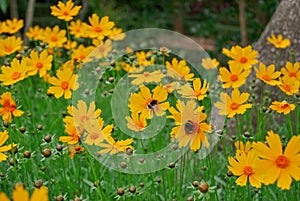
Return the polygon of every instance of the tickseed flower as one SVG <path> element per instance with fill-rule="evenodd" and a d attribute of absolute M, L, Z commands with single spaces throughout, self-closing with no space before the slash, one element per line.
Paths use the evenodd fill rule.
<path fill-rule="evenodd" d="M 65 126 L 65 132 L 69 135 L 67 136 L 61 136 L 59 137 L 59 141 L 66 143 L 70 145 L 77 144 L 81 137 L 81 131 L 76 128 L 74 124 L 72 124 L 66 123 Z"/>
<path fill-rule="evenodd" d="M 69 27 L 70 34 L 77 38 L 86 37 L 87 37 L 86 28 L 87 28 L 87 24 L 84 22 L 83 22 L 79 19 L 75 20 L 77 21 L 71 21 Z"/>
<path fill-rule="evenodd" d="M 105 58 L 112 49 L 112 41 L 110 40 L 109 39 L 104 42 L 102 40 L 94 39 L 93 39 L 92 43 L 95 47 L 95 48 L 91 53 L 89 56 L 89 58 Z"/>
<path fill-rule="evenodd" d="M 113 26 L 114 28 L 115 23 L 111 21 L 109 21 L 109 17 L 107 16 L 105 16 L 100 19 L 99 20 L 99 16 L 97 14 L 93 14 L 92 16 L 88 18 L 89 20 L 90 25 L 87 25 L 87 30 L 90 38 L 96 38 L 103 39 L 105 35 L 106 36 L 109 36 L 111 33 Z"/>
<path fill-rule="evenodd" d="M 291 79 L 288 77 L 284 77 L 280 79 L 280 84 L 278 85 L 280 89 L 288 95 L 292 95 L 298 92 L 299 90 L 300 82 L 297 80 Z"/>
<path fill-rule="evenodd" d="M 4 121 L 7 121 L 8 123 L 12 122 L 12 116 L 18 117 L 22 116 L 24 112 L 18 109 L 15 101 L 12 97 L 11 93 L 9 92 L 5 92 L 1 95 L 0 102 L 0 115 Z"/>
<path fill-rule="evenodd" d="M 183 86 L 179 87 L 178 92 L 178 93 L 182 95 L 182 97 L 187 98 L 198 99 L 199 101 L 205 99 L 203 98 L 207 97 L 208 87 L 206 80 L 205 79 L 203 83 L 201 83 L 200 78 L 197 78 L 193 80 L 193 88 L 192 88 L 187 84 L 186 84 Z"/>
<path fill-rule="evenodd" d="M 124 140 L 116 141 L 112 138 L 110 134 L 106 134 L 105 137 L 105 141 L 108 143 L 100 143 L 99 146 L 104 149 L 99 151 L 99 154 L 103 154 L 108 153 L 111 155 L 121 152 L 125 152 L 127 148 L 128 149 L 131 148 L 132 150 L 132 146 L 129 144 L 132 144 L 133 140 L 132 138 Z"/>
<path fill-rule="evenodd" d="M 4 132 L 0 132 L 0 162 L 1 162 L 7 159 L 7 156 L 4 154 L 2 153 L 10 150 L 18 145 L 14 144 L 6 145 L 3 146 L 4 143 L 8 140 L 9 136 L 7 131 L 2 131 Z M 0 199 L 1 201 L 2 201 L 2 199 Z M 0 197 L 1 198 L 1 195 Z"/>
<path fill-rule="evenodd" d="M 144 51 L 139 51 L 141 52 L 136 52 L 135 54 L 139 65 L 142 66 L 146 66 L 153 65 L 155 61 L 152 57 L 151 59 L 151 53 L 149 50 L 147 53 Z"/>
<path fill-rule="evenodd" d="M 5 31 L 6 33 L 5 26 L 5 22 L 1 22 L 0 20 L 0 34 L 4 33 Z"/>
<path fill-rule="evenodd" d="M 84 61 L 87 57 L 94 49 L 94 47 L 92 46 L 84 47 L 84 45 L 80 44 L 82 45 L 79 45 L 76 49 L 72 50 L 72 55 L 71 55 L 73 60 L 77 62 L 84 62 Z"/>
<path fill-rule="evenodd" d="M 133 93 L 130 98 L 129 103 L 129 107 L 132 113 L 140 113 L 147 118 L 152 119 L 153 115 L 154 114 L 158 116 L 162 116 L 165 114 L 165 110 L 167 110 L 169 106 L 169 102 L 163 102 L 167 100 L 168 94 L 167 90 L 163 87 L 162 86 L 158 86 L 156 87 L 152 90 L 153 94 L 151 94 L 149 88 L 145 87 L 147 86 L 142 85 L 139 92 L 137 93 Z"/>
<path fill-rule="evenodd" d="M 270 65 L 266 68 L 265 64 L 264 64 L 261 62 L 260 61 L 259 68 L 258 70 L 255 66 L 256 76 L 258 78 L 267 84 L 274 86 L 280 84 L 280 81 L 274 79 L 280 78 L 279 77 L 281 74 L 281 72 L 279 72 L 275 71 L 275 66 L 274 64 Z"/>
<path fill-rule="evenodd" d="M 115 40 L 123 40 L 125 37 L 126 36 L 125 33 L 121 33 L 123 32 L 121 28 L 118 28 L 114 27 L 108 37 L 110 38 L 108 39 Z"/>
<path fill-rule="evenodd" d="M 245 144 L 241 141 L 236 141 L 234 144 L 235 148 L 241 152 L 244 152 L 247 156 L 248 152 L 252 149 L 252 146 L 250 142 L 248 140 Z"/>
<path fill-rule="evenodd" d="M 221 86 L 224 88 L 230 88 L 230 87 L 234 88 L 238 88 L 243 85 L 246 81 L 246 78 L 250 75 L 251 71 L 252 70 L 248 69 L 247 70 L 238 65 L 229 65 L 229 71 L 227 68 L 223 67 L 222 66 L 219 70 L 220 76 L 217 78 L 221 81 L 225 83 Z"/>
<path fill-rule="evenodd" d="M 166 83 L 162 86 L 167 89 L 168 93 L 171 93 L 169 94 L 173 93 L 174 90 L 178 88 L 177 84 L 179 83 L 176 82 L 170 82 Z"/>
<path fill-rule="evenodd" d="M 133 64 L 129 64 L 125 62 L 121 62 L 121 66 L 124 71 L 131 73 L 141 73 L 144 69 L 144 67 L 142 66 L 137 67 Z"/>
<path fill-rule="evenodd" d="M 27 74 L 31 76 L 36 74 L 39 73 L 39 76 L 42 77 L 46 75 L 47 71 L 51 70 L 53 56 L 48 54 L 47 50 L 43 50 L 40 54 L 40 55 L 34 50 L 32 50 L 30 54 L 30 57 L 25 58 L 26 63 L 28 68 L 28 70 Z"/>
<path fill-rule="evenodd" d="M 55 97 L 58 98 L 62 97 L 64 94 L 64 98 L 66 99 L 70 99 L 72 95 L 71 89 L 72 90 L 76 90 L 78 87 L 77 79 L 77 75 L 73 74 L 73 71 L 69 69 L 64 69 L 66 70 L 57 70 L 56 75 L 58 77 L 53 77 L 49 78 L 49 83 L 53 85 L 48 90 L 49 93 L 54 94 Z"/>
<path fill-rule="evenodd" d="M 257 173 L 257 168 L 256 166 L 258 159 L 256 152 L 252 150 L 247 155 L 243 152 L 237 151 L 236 156 L 236 160 L 232 157 L 229 156 L 228 159 L 230 165 L 226 166 L 228 167 L 228 169 L 235 175 L 240 177 L 235 181 L 237 185 L 243 186 L 247 186 L 246 185 L 249 178 L 250 185 L 260 189 L 262 180 L 260 173 Z"/>
<path fill-rule="evenodd" d="M 0 75 L 0 80 L 2 83 L 2 85 L 6 85 L 5 86 L 14 84 L 26 78 L 27 76 L 27 68 L 26 63 L 23 59 L 21 62 L 21 64 L 18 59 L 14 58 L 12 62 L 11 63 L 11 67 L 6 66 L 2 66 L 1 69 L 2 73 Z"/>
<path fill-rule="evenodd" d="M 239 46 L 236 46 L 232 47 L 230 51 L 228 49 L 224 48 L 222 49 L 222 53 L 229 57 L 233 59 L 228 62 L 229 65 L 236 65 L 240 67 L 241 68 L 249 69 L 254 65 L 258 63 L 257 56 L 258 56 L 258 52 L 252 49 L 252 48 L 249 44 L 249 46 L 243 48 Z"/>
<path fill-rule="evenodd" d="M 27 33 L 26 31 L 26 36 L 31 40 L 41 40 L 42 38 L 43 29 L 41 28 L 37 25 L 33 26 L 35 27 L 30 27 L 28 31 Z"/>
<path fill-rule="evenodd" d="M 70 158 L 73 159 L 75 154 L 77 154 L 83 152 L 85 149 L 79 145 L 73 145 L 75 146 L 70 145 L 71 150 L 70 154 Z"/>
<path fill-rule="evenodd" d="M 289 39 L 283 39 L 283 38 L 282 34 L 280 34 L 277 36 L 276 37 L 273 33 L 270 38 L 269 36 L 267 39 L 267 41 L 270 43 L 276 47 L 274 48 L 279 48 L 283 49 L 288 47 L 288 45 L 289 47 L 291 43 Z"/>
<path fill-rule="evenodd" d="M 215 59 L 212 59 L 208 57 L 209 58 L 203 58 L 201 62 L 201 64 L 204 68 L 208 70 L 210 69 L 214 69 L 218 67 L 219 66 L 219 62 L 214 58 Z"/>
<path fill-rule="evenodd" d="M 244 93 L 240 94 L 240 92 L 238 89 L 234 89 L 232 92 L 232 97 L 230 97 L 227 93 L 221 92 L 220 96 L 221 102 L 216 102 L 215 105 L 219 110 L 220 108 L 219 114 L 222 115 L 227 115 L 228 118 L 231 118 L 237 114 L 241 114 L 245 113 L 246 109 L 253 107 L 252 106 L 252 104 L 244 104 L 248 99 L 250 95 L 249 93 Z"/>
<path fill-rule="evenodd" d="M 53 48 L 58 47 L 56 48 L 63 47 L 63 45 L 67 40 L 66 35 L 66 31 L 64 30 L 60 30 L 60 29 L 57 25 L 52 28 L 52 29 L 48 27 L 47 26 L 43 32 L 43 36 L 42 39 L 43 41 L 48 43 L 49 44 L 49 48 Z"/>
<path fill-rule="evenodd" d="M 127 77 L 134 78 L 136 78 L 130 82 L 133 84 L 134 85 L 140 85 L 144 83 L 149 83 L 153 82 L 158 83 L 162 81 L 160 80 L 166 76 L 159 70 L 155 70 L 157 71 L 150 72 L 146 71 L 141 74 L 131 74 Z"/>
<path fill-rule="evenodd" d="M 287 115 L 288 114 L 295 109 L 295 105 L 294 104 L 290 104 L 286 101 L 278 102 L 279 101 L 274 101 L 270 107 L 270 109 L 271 109 L 279 113 L 284 113 L 284 115 Z"/>
<path fill-rule="evenodd" d="M 23 42 L 21 39 L 21 38 L 15 36 L 11 36 L 4 39 L 1 39 L 0 37 L 0 56 L 7 55 L 9 55 L 16 52 L 20 50 Z"/>
<path fill-rule="evenodd" d="M 281 68 L 281 73 L 282 73 L 284 77 L 289 77 L 291 79 L 295 79 L 299 81 L 300 81 L 300 63 L 298 62 L 297 62 L 293 64 L 291 62 L 287 62 L 285 67 Z"/>
<path fill-rule="evenodd" d="M 98 120 L 91 122 L 90 123 L 85 125 L 85 130 L 86 130 L 84 143 L 88 144 L 89 145 L 95 145 L 100 146 L 100 144 L 105 138 L 105 136 L 110 135 L 114 127 L 112 124 L 105 127 L 104 126 L 104 122 L 102 118 L 98 118 Z"/>
<path fill-rule="evenodd" d="M 269 131 L 266 139 L 268 146 L 262 142 L 253 143 L 253 148 L 257 153 L 260 159 L 257 163 L 257 167 L 264 175 L 263 179 L 263 183 L 267 185 L 272 184 L 277 180 L 277 186 L 283 190 L 285 189 L 289 190 L 292 182 L 292 178 L 299 182 L 300 178 L 300 169 L 299 165 L 300 163 L 300 135 L 292 137 L 287 144 L 284 151 L 279 135 L 274 133 L 273 131 Z"/>
<path fill-rule="evenodd" d="M 13 18 L 11 21 L 11 19 L 7 19 L 5 22 L 4 26 L 5 32 L 10 33 L 8 34 L 13 34 L 19 31 L 24 25 L 24 20 L 22 19 Z"/>
<path fill-rule="evenodd" d="M 181 80 L 184 81 L 192 81 L 194 76 L 194 74 L 192 73 L 190 73 L 190 69 L 187 65 L 185 60 L 182 60 L 178 62 L 177 58 L 173 58 L 171 63 L 168 61 L 166 61 L 167 73 L 167 75 L 175 79 Z"/>
<path fill-rule="evenodd" d="M 127 121 L 127 126 L 130 130 L 137 131 L 137 132 L 141 131 L 145 129 L 147 125 L 146 117 L 141 114 L 139 116 L 139 114 L 135 112 L 131 114 L 131 117 L 127 116 L 125 117 Z"/>
<path fill-rule="evenodd" d="M 68 0 L 65 5 L 63 2 L 59 1 L 57 6 L 52 6 L 50 7 L 51 11 L 51 15 L 55 16 L 59 19 L 61 20 L 68 21 L 72 20 L 74 16 L 78 15 L 79 11 L 81 7 L 82 6 L 74 6 L 74 2 L 73 4 L 72 0 Z"/>
<path fill-rule="evenodd" d="M 191 99 L 186 104 L 182 101 L 178 100 L 176 106 L 177 106 L 177 110 L 174 108 L 172 106 L 169 110 L 172 115 L 167 117 L 175 120 L 175 126 L 172 130 L 170 134 L 176 138 L 179 142 L 179 147 L 186 147 L 190 142 L 190 148 L 192 151 L 196 151 L 200 149 L 202 143 L 205 147 L 209 147 L 209 143 L 205 133 L 211 133 L 211 125 L 205 122 L 207 115 L 201 111 L 205 108 L 203 107 L 198 107 L 198 106 L 195 100 Z"/>
<path fill-rule="evenodd" d="M 24 190 L 24 185 L 21 183 L 17 183 L 19 184 L 16 184 L 12 193 L 12 200 L 15 201 L 49 201 L 48 192 L 48 188 L 42 186 L 39 188 L 35 188 L 31 196 L 31 198 L 29 197 L 29 193 L 25 188 Z M 3 201 L 10 201 L 10 200 L 6 194 L 2 192 L 0 192 L 0 200 Z"/>
<path fill-rule="evenodd" d="M 64 48 L 67 50 L 72 50 L 70 49 L 74 50 L 77 46 L 77 43 L 78 42 L 69 40 L 65 43 L 64 44 Z"/>

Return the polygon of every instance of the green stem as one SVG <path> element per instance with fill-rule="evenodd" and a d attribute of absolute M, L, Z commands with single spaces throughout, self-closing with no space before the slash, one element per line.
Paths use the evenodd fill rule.
<path fill-rule="evenodd" d="M 94 167 L 91 157 L 88 153 L 87 155 L 88 155 L 87 159 L 88 157 L 88 161 L 90 165 L 94 178 L 94 179 L 96 182 L 98 178 L 97 177 Z M 98 196 L 99 196 L 101 201 L 104 200 L 102 194 L 102 192 L 100 188 L 100 183 L 98 186 L 97 184 L 97 190 Z"/>
<path fill-rule="evenodd" d="M 294 136 L 293 135 L 293 131 L 291 119 L 291 114 L 290 113 L 286 115 L 286 120 L 289 131 L 290 137 Z"/>
<path fill-rule="evenodd" d="M 68 40 L 71 41 L 71 36 L 70 35 L 68 22 L 66 20 L 66 27 Z"/>

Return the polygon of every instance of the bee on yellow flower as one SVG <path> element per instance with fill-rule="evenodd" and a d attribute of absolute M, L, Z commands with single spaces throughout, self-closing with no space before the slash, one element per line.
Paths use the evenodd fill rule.
<path fill-rule="evenodd" d="M 267 39 L 267 41 L 270 43 L 276 47 L 274 48 L 279 48 L 284 49 L 288 47 L 288 45 L 289 47 L 291 43 L 289 39 L 288 38 L 284 39 L 282 35 L 282 34 L 277 35 L 279 36 L 275 36 L 273 33 L 270 38 L 269 36 Z"/>
<path fill-rule="evenodd" d="M 68 21 L 72 20 L 74 16 L 78 15 L 79 11 L 81 7 L 82 6 L 74 6 L 74 2 L 73 4 L 72 0 L 68 0 L 65 5 L 63 2 L 59 1 L 57 5 L 58 6 L 52 6 L 50 7 L 51 11 L 51 15 L 55 16 L 59 19 L 66 21 Z"/>

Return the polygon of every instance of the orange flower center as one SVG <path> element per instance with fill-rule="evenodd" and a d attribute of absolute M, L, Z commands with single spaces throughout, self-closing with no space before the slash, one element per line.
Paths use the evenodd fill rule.
<path fill-rule="evenodd" d="M 7 53 L 12 52 L 13 48 L 12 46 L 4 46 L 4 48 L 5 52 L 9 52 Z"/>
<path fill-rule="evenodd" d="M 11 104 L 9 100 L 4 100 L 3 107 L 4 107 L 6 111 L 10 112 L 14 112 L 12 111 L 16 110 L 16 105 L 12 104 Z"/>
<path fill-rule="evenodd" d="M 41 69 L 43 67 L 43 63 L 39 62 L 36 63 L 36 68 Z"/>
<path fill-rule="evenodd" d="M 236 74 L 232 74 L 230 78 L 231 82 L 232 80 L 233 82 L 238 80 L 238 76 Z"/>
<path fill-rule="evenodd" d="M 55 36 L 51 36 L 50 39 L 53 43 L 54 42 L 58 41 L 58 38 Z"/>
<path fill-rule="evenodd" d="M 80 120 L 82 121 L 80 122 L 88 121 L 89 120 L 88 116 L 84 115 L 83 115 Z"/>
<path fill-rule="evenodd" d="M 291 77 L 296 77 L 296 72 L 290 72 L 289 75 Z"/>
<path fill-rule="evenodd" d="M 68 16 L 69 14 L 69 12 L 68 11 L 64 11 L 63 14 L 64 16 Z"/>
<path fill-rule="evenodd" d="M 92 140 L 95 140 L 99 137 L 97 133 L 93 133 L 89 135 Z"/>
<path fill-rule="evenodd" d="M 281 168 L 285 168 L 289 166 L 289 161 L 287 157 L 282 155 L 280 156 L 278 156 L 275 162 L 277 167 Z"/>
<path fill-rule="evenodd" d="M 86 55 L 82 54 L 78 57 L 82 60 L 84 60 L 86 57 Z"/>
<path fill-rule="evenodd" d="M 277 46 L 278 45 L 281 45 L 283 43 L 280 41 L 276 41 Z"/>
<path fill-rule="evenodd" d="M 252 175 L 253 174 L 254 174 L 253 170 L 251 166 L 245 166 L 244 169 L 244 174 L 248 176 Z"/>
<path fill-rule="evenodd" d="M 145 72 L 143 73 L 145 77 L 151 76 L 150 75 L 150 73 L 149 72 Z"/>
<path fill-rule="evenodd" d="M 270 81 L 271 79 L 269 75 L 265 74 L 265 76 L 264 74 L 262 78 L 266 81 Z"/>
<path fill-rule="evenodd" d="M 240 62 L 244 64 L 248 62 L 246 61 L 248 61 L 246 57 L 241 57 L 240 60 Z"/>
<path fill-rule="evenodd" d="M 21 77 L 19 76 L 22 75 L 18 72 L 14 72 L 11 77 L 14 81 L 15 80 Z"/>
<path fill-rule="evenodd" d="M 198 125 L 190 120 L 189 120 L 185 123 L 184 127 L 186 135 L 187 134 L 192 134 L 196 131 L 198 130 Z"/>
<path fill-rule="evenodd" d="M 98 26 L 97 27 L 96 26 L 94 30 L 97 32 L 102 32 L 102 28 Z"/>
<path fill-rule="evenodd" d="M 286 91 L 290 92 L 291 90 L 291 86 L 287 84 L 283 85 L 283 87 Z"/>
<path fill-rule="evenodd" d="M 238 103 L 233 102 L 231 105 L 231 109 L 234 110 L 238 109 L 239 105 Z"/>
<path fill-rule="evenodd" d="M 289 108 L 289 104 L 287 103 L 286 103 L 282 105 L 281 106 L 282 109 L 286 109 Z"/>
<path fill-rule="evenodd" d="M 61 84 L 61 88 L 64 90 L 68 89 L 69 85 L 69 83 L 65 81 L 64 80 Z"/>

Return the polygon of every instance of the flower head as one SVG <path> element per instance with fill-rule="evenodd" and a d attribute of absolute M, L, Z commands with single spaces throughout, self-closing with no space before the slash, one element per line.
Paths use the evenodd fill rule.
<path fill-rule="evenodd" d="M 240 67 L 241 68 L 249 69 L 258 62 L 257 58 L 258 54 L 258 52 L 254 50 L 252 50 L 252 48 L 249 44 L 249 46 L 243 48 L 239 46 L 236 46 L 232 47 L 230 51 L 228 49 L 224 48 L 222 49 L 222 53 L 229 57 L 233 59 L 228 62 L 229 65 L 236 65 Z"/>
<path fill-rule="evenodd" d="M 290 46 L 291 43 L 289 39 L 283 39 L 283 38 L 282 34 L 280 34 L 276 37 L 273 33 L 270 38 L 269 36 L 267 39 L 267 41 L 270 43 L 276 47 L 274 48 L 281 48 L 283 49 L 289 46 Z"/>
<path fill-rule="evenodd" d="M 178 61 L 176 58 L 173 58 L 171 63 L 168 61 L 166 61 L 167 73 L 167 75 L 175 79 L 181 80 L 184 81 L 192 81 L 194 76 L 194 74 L 192 73 L 190 73 L 190 69 L 187 65 L 185 60 Z"/>
<path fill-rule="evenodd" d="M 94 47 L 93 46 L 83 47 L 85 46 L 81 44 L 78 48 L 73 50 L 72 53 L 72 59 L 77 62 L 84 62 L 85 60 L 88 56 L 94 49 Z"/>
<path fill-rule="evenodd" d="M 123 32 L 121 28 L 118 28 L 114 27 L 111 32 L 109 36 L 108 35 L 109 39 L 114 40 L 123 40 L 125 37 L 126 36 L 125 33 L 121 33 Z"/>
<path fill-rule="evenodd" d="M 219 62 L 214 58 L 215 59 L 212 59 L 208 57 L 209 58 L 203 58 L 201 62 L 201 64 L 204 68 L 208 70 L 210 69 L 214 69 L 218 67 L 219 66 Z"/>
<path fill-rule="evenodd" d="M 267 84 L 274 86 L 280 84 L 280 81 L 276 80 L 282 74 L 279 72 L 275 71 L 275 66 L 274 64 L 270 65 L 266 68 L 265 63 L 264 65 L 261 61 L 258 70 L 255 66 L 256 76 L 258 78 Z"/>
<path fill-rule="evenodd" d="M 263 183 L 267 185 L 272 184 L 277 180 L 277 186 L 283 190 L 286 189 L 290 189 L 291 182 L 293 177 L 296 181 L 300 181 L 300 166 L 299 168 L 300 161 L 300 135 L 292 137 L 283 151 L 281 140 L 279 135 L 274 133 L 273 131 L 269 131 L 266 140 L 268 145 L 261 142 L 253 143 L 253 148 L 257 153 L 260 159 L 257 163 L 257 167 L 264 175 L 263 179 Z"/>
<path fill-rule="evenodd" d="M 43 41 L 48 43 L 50 48 L 54 48 L 55 47 L 60 48 L 58 47 L 63 47 L 63 45 L 67 40 L 66 35 L 66 31 L 64 30 L 60 30 L 60 29 L 57 25 L 52 28 L 54 29 L 52 29 L 48 27 L 43 31 L 43 35 L 42 39 Z"/>
<path fill-rule="evenodd" d="M 4 121 L 7 121 L 8 123 L 12 122 L 12 116 L 18 117 L 22 116 L 24 112 L 18 109 L 15 101 L 12 97 L 11 93 L 10 92 L 6 92 L 1 95 L 0 104 L 0 115 Z"/>
<path fill-rule="evenodd" d="M 73 74 L 73 71 L 70 69 L 66 69 L 62 70 L 57 70 L 56 75 L 58 77 L 53 77 L 49 78 L 49 83 L 53 85 L 48 90 L 49 93 L 54 94 L 55 98 L 59 98 L 64 95 L 65 100 L 66 99 L 70 99 L 72 95 L 71 89 L 72 90 L 76 90 L 78 87 L 77 79 L 77 75 Z"/>
<path fill-rule="evenodd" d="M 232 97 L 230 97 L 227 93 L 221 92 L 220 96 L 221 102 L 216 102 L 215 105 L 219 110 L 220 108 L 219 114 L 222 115 L 227 115 L 228 118 L 231 118 L 237 114 L 244 114 L 247 109 L 252 107 L 252 104 L 244 104 L 248 99 L 250 95 L 249 93 L 242 93 L 242 95 L 238 89 L 234 89 L 232 92 Z"/>
<path fill-rule="evenodd" d="M 43 50 L 40 54 L 40 55 L 34 50 L 30 52 L 30 57 L 26 58 L 25 59 L 28 69 L 28 70 L 27 74 L 31 76 L 36 74 L 39 73 L 39 76 L 42 77 L 46 75 L 47 71 L 51 70 L 53 56 L 48 54 L 47 50 Z"/>
<path fill-rule="evenodd" d="M 41 40 L 42 38 L 43 29 L 41 28 L 37 25 L 33 27 L 30 27 L 29 29 L 27 33 L 26 31 L 26 35 L 29 39 L 34 40 Z"/>
<path fill-rule="evenodd" d="M 140 85 L 144 83 L 149 83 L 153 82 L 158 83 L 162 81 L 160 80 L 166 76 L 159 70 L 155 70 L 157 71 L 150 72 L 146 71 L 141 74 L 132 74 L 127 77 L 134 78 L 136 78 L 130 82 L 133 84 L 136 85 Z"/>
<path fill-rule="evenodd" d="M 114 139 L 110 134 L 106 134 L 105 137 L 105 141 L 108 143 L 100 143 L 99 146 L 104 149 L 99 151 L 99 154 L 103 154 L 108 153 L 111 155 L 121 152 L 125 152 L 127 150 L 125 149 L 131 148 L 132 150 L 132 146 L 131 145 L 133 141 L 133 139 L 128 139 L 124 140 L 116 141 Z"/>
<path fill-rule="evenodd" d="M 130 98 L 129 107 L 132 113 L 133 112 L 140 113 L 147 118 L 152 118 L 154 114 L 158 116 L 162 116 L 165 114 L 165 110 L 167 110 L 169 106 L 169 102 L 163 102 L 167 100 L 168 94 L 167 90 L 163 87 L 162 86 L 158 86 L 156 87 L 152 90 L 153 94 L 151 94 L 150 90 L 146 86 L 142 85 L 139 92 L 137 93 L 133 93 Z"/>
<path fill-rule="evenodd" d="M 102 118 L 99 118 L 98 120 L 90 122 L 89 124 L 85 124 L 85 130 L 86 130 L 84 143 L 88 144 L 89 145 L 95 145 L 100 146 L 100 144 L 105 138 L 105 136 L 110 135 L 114 127 L 112 124 L 105 127 L 104 126 L 104 122 Z"/>
<path fill-rule="evenodd" d="M 187 84 L 186 84 L 183 86 L 179 87 L 178 92 L 178 93 L 182 95 L 182 97 L 186 98 L 190 98 L 194 99 L 203 100 L 207 95 L 208 90 L 208 86 L 206 82 L 206 80 L 203 80 L 205 81 L 201 83 L 201 82 L 200 78 L 197 78 L 193 80 L 193 88 L 192 88 Z"/>
<path fill-rule="evenodd" d="M 70 34 L 77 38 L 83 37 L 87 37 L 87 34 L 86 29 L 87 25 L 84 21 L 83 23 L 80 19 L 75 20 L 77 21 L 71 21 L 69 26 Z"/>
<path fill-rule="evenodd" d="M 13 18 L 12 20 L 8 19 L 5 22 L 4 26 L 5 32 L 10 33 L 8 34 L 13 34 L 19 31 L 24 25 L 24 20 L 22 19 Z"/>
<path fill-rule="evenodd" d="M 81 137 L 82 131 L 77 128 L 76 128 L 74 124 L 70 123 L 66 123 L 65 126 L 65 132 L 69 135 L 67 136 L 61 136 L 59 137 L 59 141 L 66 143 L 70 145 L 77 144 Z"/>
<path fill-rule="evenodd" d="M 105 16 L 100 19 L 99 20 L 99 16 L 97 14 L 93 14 L 91 18 L 90 16 L 89 19 L 90 25 L 87 25 L 87 29 L 89 37 L 92 38 L 98 38 L 103 39 L 105 35 L 106 36 L 109 36 L 111 33 L 111 31 L 115 24 L 114 22 L 110 21 L 108 16 Z"/>
<path fill-rule="evenodd" d="M 300 63 L 298 62 L 297 62 L 293 64 L 291 62 L 287 62 L 285 67 L 281 68 L 281 72 L 285 78 L 286 77 L 287 77 L 291 79 L 296 79 L 294 80 L 300 81 Z"/>
<path fill-rule="evenodd" d="M 271 109 L 279 113 L 284 113 L 285 115 L 289 113 L 293 110 L 295 109 L 295 105 L 294 104 L 290 104 L 286 101 L 278 102 L 279 101 L 274 101 L 270 107 L 270 109 Z"/>
<path fill-rule="evenodd" d="M 135 55 L 136 55 L 139 66 L 146 66 L 153 65 L 155 60 L 152 58 L 151 57 L 151 52 L 149 51 L 147 52 L 143 51 L 139 51 L 141 52 L 136 52 Z"/>
<path fill-rule="evenodd" d="M 72 20 L 74 16 L 78 15 L 79 11 L 81 7 L 82 6 L 74 6 L 74 2 L 73 4 L 72 0 L 68 0 L 65 5 L 63 2 L 59 1 L 57 6 L 51 6 L 51 15 L 55 16 L 59 19 L 66 21 L 68 21 Z"/>
<path fill-rule="evenodd" d="M 252 149 L 252 146 L 250 142 L 248 140 L 245 144 L 241 141 L 236 141 L 234 144 L 235 148 L 241 152 L 244 152 L 247 156 L 248 152 Z"/>
<path fill-rule="evenodd" d="M 8 133 L 7 131 L 2 131 L 4 132 L 0 132 L 0 162 L 1 162 L 7 159 L 7 156 L 4 154 L 2 153 L 10 150 L 12 149 L 12 148 L 17 146 L 17 145 L 13 143 L 9 145 L 4 145 L 3 147 L 3 145 L 8 139 L 9 138 Z M 2 200 L 1 198 L 0 200 Z"/>
<path fill-rule="evenodd" d="M 141 131 L 145 129 L 147 125 L 146 117 L 145 116 L 141 114 L 139 116 L 139 114 L 135 112 L 131 114 L 131 117 L 127 116 L 125 117 L 127 121 L 127 127 L 131 130 L 136 131 L 138 131 L 136 132 Z"/>
<path fill-rule="evenodd" d="M 284 77 L 280 79 L 280 84 L 278 86 L 280 89 L 288 95 L 290 95 L 290 96 L 298 92 L 299 91 L 300 81 L 293 79 L 288 78 L 290 77 Z"/>
<path fill-rule="evenodd" d="M 3 66 L 1 68 L 2 72 L 0 75 L 0 81 L 2 81 L 2 85 L 6 85 L 5 86 L 14 84 L 26 78 L 27 76 L 27 68 L 26 63 L 23 59 L 21 62 L 21 64 L 18 59 L 14 58 L 12 62 L 11 63 L 11 67 Z"/>
<path fill-rule="evenodd" d="M 9 55 L 20 50 L 23 42 L 22 42 L 21 38 L 15 36 L 11 36 L 4 39 L 1 39 L 0 37 L 0 56 L 7 55 Z"/>
<path fill-rule="evenodd" d="M 234 88 L 238 88 L 243 85 L 246 81 L 246 79 L 249 75 L 251 72 L 251 70 L 249 69 L 245 70 L 245 69 L 238 65 L 229 65 L 229 71 L 227 68 L 223 67 L 222 67 L 219 69 L 220 75 L 218 78 L 220 81 L 224 82 L 223 87 L 224 88 L 230 88 L 230 87 Z"/>

